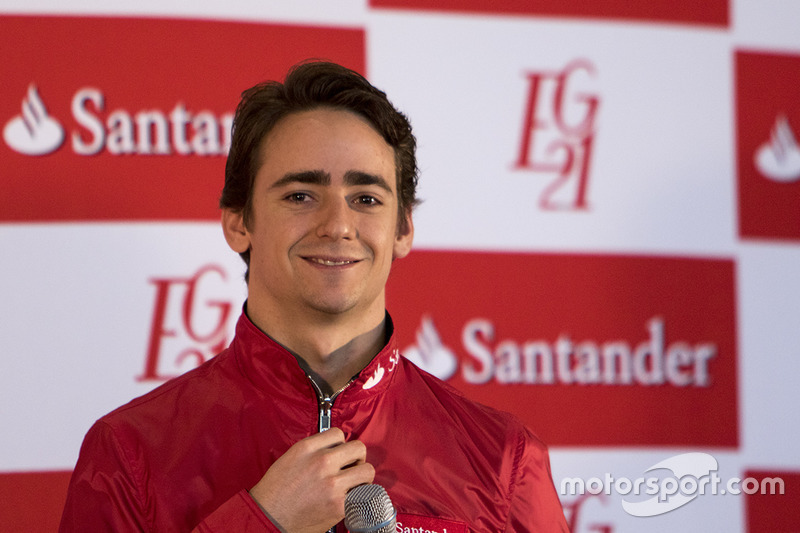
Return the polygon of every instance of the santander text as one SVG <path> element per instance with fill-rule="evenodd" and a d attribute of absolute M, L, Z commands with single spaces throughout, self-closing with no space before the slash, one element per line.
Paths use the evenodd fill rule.
<path fill-rule="evenodd" d="M 561 335 L 552 343 L 542 340 L 531 340 L 521 343 L 511 340 L 503 340 L 494 345 L 495 327 L 489 320 L 477 319 L 468 322 L 462 332 L 463 345 L 470 358 L 463 364 L 463 377 L 467 383 L 482 384 L 494 379 L 500 383 L 556 384 L 659 385 L 706 387 L 710 385 L 709 362 L 717 355 L 717 346 L 711 343 L 690 344 L 681 340 L 666 344 L 664 319 L 655 316 L 647 322 L 649 338 L 634 346 L 623 340 L 600 343 L 590 340 L 575 343 L 567 335 Z"/>
<path fill-rule="evenodd" d="M 435 530 L 425 529 L 421 527 L 404 527 L 402 523 L 398 522 L 396 524 L 396 533 L 447 533 L 447 529 L 445 528 L 441 531 Z"/>
<path fill-rule="evenodd" d="M 95 88 L 83 88 L 76 92 L 71 103 L 73 117 L 83 130 L 72 133 L 72 147 L 75 153 L 82 155 L 95 155 L 106 149 L 110 154 L 166 155 L 174 153 L 181 155 L 226 155 L 230 145 L 232 114 L 224 114 L 218 117 L 209 111 L 189 112 L 183 103 L 177 103 L 169 113 L 155 109 L 140 111 L 132 115 L 124 109 L 115 109 L 103 119 L 99 114 L 105 110 L 105 100 L 102 92 Z"/>

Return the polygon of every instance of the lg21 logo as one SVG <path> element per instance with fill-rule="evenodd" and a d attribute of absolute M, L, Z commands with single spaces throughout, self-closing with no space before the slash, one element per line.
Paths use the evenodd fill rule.
<path fill-rule="evenodd" d="M 554 178 L 540 195 L 539 206 L 545 210 L 580 210 L 588 208 L 587 196 L 590 166 L 595 136 L 595 122 L 600 101 L 598 95 L 574 90 L 585 78 L 592 78 L 597 74 L 594 65 L 586 59 L 578 59 L 569 63 L 560 71 L 527 72 L 528 91 L 518 154 L 514 166 L 515 170 L 556 174 Z"/>
<path fill-rule="evenodd" d="M 199 366 L 222 350 L 227 346 L 234 302 L 227 296 L 227 272 L 218 265 L 209 264 L 202 267 L 191 276 L 154 278 L 149 281 L 157 288 L 150 335 L 143 374 L 137 377 L 137 381 L 166 381 L 189 369 Z"/>

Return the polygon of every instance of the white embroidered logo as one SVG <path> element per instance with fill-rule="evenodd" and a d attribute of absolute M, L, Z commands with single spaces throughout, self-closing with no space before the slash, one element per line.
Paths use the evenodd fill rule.
<path fill-rule="evenodd" d="M 64 139 L 64 130 L 60 123 L 49 115 L 35 85 L 30 84 L 26 97 L 22 103 L 22 114 L 11 119 L 5 126 L 3 132 L 3 137 L 8 146 L 18 152 L 28 155 L 44 155 L 52 152 L 61 146 Z"/>
<path fill-rule="evenodd" d="M 384 368 L 379 364 L 377 368 L 371 377 L 364 383 L 362 389 L 366 390 L 370 389 L 377 385 L 382 379 L 385 373 Z"/>
<path fill-rule="evenodd" d="M 400 355 L 399 351 L 395 349 L 389 359 L 392 364 L 393 365 L 389 368 L 389 372 L 393 372 L 400 360 Z"/>
<path fill-rule="evenodd" d="M 365 390 L 371 389 L 381 381 L 386 373 L 383 367 L 379 364 L 372 376 L 366 380 L 362 387 Z M 395 349 L 389 358 L 391 365 L 388 370 L 389 373 L 393 372 L 400 360 L 400 356 L 399 351 Z"/>

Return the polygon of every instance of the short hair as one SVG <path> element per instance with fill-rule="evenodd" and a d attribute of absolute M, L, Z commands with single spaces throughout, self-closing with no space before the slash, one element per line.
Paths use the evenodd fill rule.
<path fill-rule="evenodd" d="M 408 118 L 392 105 L 384 92 L 376 88 L 361 74 L 337 64 L 324 61 L 308 61 L 296 65 L 290 69 L 283 83 L 276 81 L 264 82 L 244 91 L 234 116 L 231 145 L 225 169 L 225 182 L 219 202 L 220 207 L 241 213 L 246 227 L 250 226 L 252 213 L 252 190 L 256 175 L 261 165 L 261 148 L 264 140 L 280 120 L 293 113 L 325 107 L 350 111 L 366 119 L 394 151 L 398 200 L 398 229 L 405 232 L 408 214 L 418 202 L 416 195 L 418 172 L 416 160 L 416 142 Z M 248 268 L 245 279 L 249 276 L 250 250 L 240 254 Z"/>

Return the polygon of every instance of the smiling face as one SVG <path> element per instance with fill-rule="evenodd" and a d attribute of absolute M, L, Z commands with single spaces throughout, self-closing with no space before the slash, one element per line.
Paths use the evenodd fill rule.
<path fill-rule="evenodd" d="M 292 320 L 350 315 L 363 318 L 382 320 L 385 306 L 384 289 L 393 259 L 407 255 L 411 247 L 413 228 L 409 215 L 407 229 L 399 233 L 396 175 L 394 151 L 366 120 L 351 112 L 328 107 L 293 113 L 280 120 L 267 136 L 261 147 L 261 165 L 253 185 L 251 217 L 246 227 L 241 214 L 226 210 L 223 215 L 223 225 L 229 245 L 237 252 L 250 250 L 250 266 L 248 312 L 252 319 L 280 316 Z"/>

